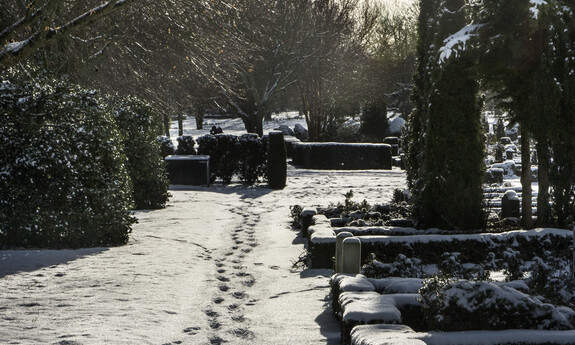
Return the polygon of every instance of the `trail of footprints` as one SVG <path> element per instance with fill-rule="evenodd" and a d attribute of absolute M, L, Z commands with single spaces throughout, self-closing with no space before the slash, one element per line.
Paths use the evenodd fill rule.
<path fill-rule="evenodd" d="M 210 302 L 203 311 L 208 319 L 208 344 L 215 345 L 242 340 L 250 340 L 256 337 L 250 329 L 244 314 L 245 309 L 255 304 L 258 300 L 250 299 L 249 290 L 256 282 L 255 278 L 247 271 L 247 267 L 243 265 L 244 258 L 258 245 L 255 235 L 255 228 L 260 220 L 260 216 L 249 212 L 253 205 L 249 204 L 242 207 L 237 207 L 231 211 L 242 216 L 240 224 L 233 229 L 230 235 L 231 245 L 224 250 L 220 256 L 210 260 L 214 262 L 215 278 L 215 286 L 213 296 Z M 198 328 L 190 328 L 183 331 L 192 335 L 197 333 Z"/>

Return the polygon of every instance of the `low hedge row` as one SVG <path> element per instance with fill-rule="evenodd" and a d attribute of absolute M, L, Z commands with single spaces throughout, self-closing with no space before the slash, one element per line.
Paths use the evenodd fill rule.
<path fill-rule="evenodd" d="M 198 146 L 197 153 L 200 155 L 210 155 L 211 183 L 220 178 L 225 184 L 229 184 L 235 175 L 239 176 L 240 180 L 251 186 L 258 181 L 267 179 L 267 137 L 260 138 L 255 134 L 246 134 L 239 136 L 227 134 L 219 134 L 215 135 L 209 134 L 196 139 Z"/>
<path fill-rule="evenodd" d="M 392 170 L 392 163 L 391 146 L 387 144 L 362 144 L 340 143 L 306 143 L 301 142 L 292 144 L 292 162 L 305 168 L 318 169 L 348 170 L 367 169 L 381 169 Z"/>
<path fill-rule="evenodd" d="M 527 231 L 520 230 L 501 233 L 458 234 L 429 234 L 397 236 L 357 236 L 361 240 L 362 250 L 362 264 L 366 264 L 373 253 L 381 262 L 392 262 L 401 254 L 411 257 L 416 257 L 421 260 L 423 264 L 439 264 L 443 253 L 456 252 L 460 253 L 461 262 L 479 263 L 485 260 L 486 254 L 491 252 L 495 254 L 497 258 L 503 258 L 504 253 L 509 247 L 520 253 L 520 259 L 529 260 L 536 256 L 544 256 L 546 252 L 554 253 L 557 257 L 572 256 L 572 231 L 559 229 L 536 229 Z M 341 230 L 331 227 L 328 219 L 322 215 L 315 215 L 312 219 L 312 223 L 307 230 L 307 236 L 309 240 L 308 249 L 310 255 L 312 268 L 333 268 L 333 258 L 335 251 L 335 244 L 336 234 Z"/>

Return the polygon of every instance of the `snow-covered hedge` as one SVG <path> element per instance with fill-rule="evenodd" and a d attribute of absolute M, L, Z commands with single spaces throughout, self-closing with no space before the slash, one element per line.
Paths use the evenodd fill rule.
<path fill-rule="evenodd" d="M 546 304 L 537 299 L 510 287 L 483 281 L 466 281 L 435 278 L 426 281 L 423 287 L 420 291 L 421 295 L 422 309 L 426 316 L 427 323 L 435 330 L 446 331 L 522 329 L 563 330 L 574 329 L 575 311 L 565 307 L 556 307 L 550 304 Z"/>
<path fill-rule="evenodd" d="M 112 113 L 103 106 L 96 92 L 79 89 L 65 81 L 39 77 L 29 77 L 37 72 L 30 69 L 25 73 L 9 71 L 2 74 L 0 89 L 0 247 L 15 246 L 38 247 L 68 247 L 120 245 L 126 243 L 134 220 L 129 211 L 132 206 L 132 187 L 126 164 L 121 136 Z"/>
<path fill-rule="evenodd" d="M 168 189 L 169 183 L 166 173 L 165 163 L 162 156 L 160 144 L 155 136 L 160 125 L 160 118 L 148 104 L 134 97 L 115 97 L 110 100 L 111 110 L 114 114 L 120 131 L 127 161 L 126 165 L 133 185 L 133 198 L 136 209 L 157 209 L 165 207 L 169 197 Z"/>
<path fill-rule="evenodd" d="M 302 143 L 293 143 L 292 156 L 292 160 L 294 164 L 307 168 L 316 169 L 345 169 L 349 170 L 360 169 L 385 169 L 390 170 L 392 167 L 391 146 L 387 144 L 361 144 L 339 143 Z"/>

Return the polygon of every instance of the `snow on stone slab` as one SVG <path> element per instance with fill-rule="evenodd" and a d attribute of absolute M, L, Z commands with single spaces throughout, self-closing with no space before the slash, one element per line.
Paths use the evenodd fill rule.
<path fill-rule="evenodd" d="M 343 292 L 350 292 L 371 291 L 375 291 L 374 285 L 368 280 L 366 276 L 359 274 L 336 274 L 331 277 L 331 283 L 339 285 L 339 290 Z"/>
<path fill-rule="evenodd" d="M 388 278 L 384 278 L 380 279 L 369 278 L 370 283 L 375 287 L 376 291 L 386 294 L 411 293 L 417 293 L 423 284 L 423 279 L 417 278 L 409 278 L 392 277 Z"/>
<path fill-rule="evenodd" d="M 305 217 L 312 217 L 316 215 L 317 213 L 317 209 L 314 207 L 306 207 L 301 211 L 300 216 Z"/>
<path fill-rule="evenodd" d="M 343 292 L 338 299 L 343 312 L 342 320 L 345 322 L 350 322 L 363 324 L 376 321 L 384 323 L 392 323 L 397 324 L 401 323 L 401 314 L 398 308 L 388 299 L 382 298 L 383 296 L 375 292 Z"/>
<path fill-rule="evenodd" d="M 402 325 L 378 324 L 380 325 L 364 325 L 356 326 L 351 332 L 351 343 L 354 345 L 425 345 L 425 342 L 416 338 L 417 334 L 408 326 Z"/>
<path fill-rule="evenodd" d="M 374 227 L 372 226 L 365 226 L 363 227 L 342 227 L 334 229 L 334 232 L 337 234 L 341 232 L 349 232 L 355 235 L 353 236 L 372 235 L 391 235 L 389 234 L 398 235 L 414 235 L 419 232 L 414 228 L 387 226 Z"/>
<path fill-rule="evenodd" d="M 455 332 L 443 332 L 419 333 L 419 338 L 425 341 L 426 345 L 485 345 L 508 344 L 544 344 L 571 345 L 575 344 L 575 331 L 552 331 L 530 330 L 505 330 L 501 331 L 477 331 Z"/>
<path fill-rule="evenodd" d="M 347 322 L 354 322 L 363 324 L 377 322 L 397 324 L 401 323 L 401 313 L 397 307 L 409 305 L 412 306 L 419 306 L 419 294 L 397 294 L 383 295 L 373 292 L 345 292 L 340 295 L 339 300 L 340 305 L 343 311 L 342 321 Z"/>
<path fill-rule="evenodd" d="M 309 237 L 311 242 L 316 244 L 323 243 L 335 243 L 336 239 L 335 234 L 332 229 L 330 224 L 321 223 L 323 224 L 310 226 L 308 230 Z"/>
<path fill-rule="evenodd" d="M 474 345 L 521 344 L 519 343 L 532 344 L 544 344 L 571 345 L 575 344 L 575 331 L 557 331 L 523 330 L 483 331 L 449 332 L 442 332 L 416 333 L 407 326 L 399 325 L 382 325 L 361 325 L 354 328 L 351 333 L 351 344 L 356 345 Z"/>
<path fill-rule="evenodd" d="M 572 237 L 572 231 L 568 230 L 551 228 L 537 228 L 539 229 L 527 230 L 518 230 L 500 233 L 461 234 L 447 235 L 425 235 L 403 236 L 364 236 L 360 237 L 361 241 L 367 243 L 374 243 L 382 241 L 397 243 L 426 243 L 458 240 L 459 241 L 471 240 L 483 242 L 488 242 L 497 239 L 501 241 L 505 240 L 507 238 L 520 237 L 541 237 L 553 235 L 568 238 Z"/>

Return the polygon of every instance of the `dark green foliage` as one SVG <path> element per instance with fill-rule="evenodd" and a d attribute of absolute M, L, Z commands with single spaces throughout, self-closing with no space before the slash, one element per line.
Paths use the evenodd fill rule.
<path fill-rule="evenodd" d="M 456 57 L 442 59 L 439 50 L 445 39 L 465 25 L 465 4 L 463 0 L 448 0 L 440 4 L 429 1 L 421 2 L 419 57 L 420 64 L 415 80 L 414 96 L 415 108 L 409 120 L 407 137 L 410 145 L 407 150 L 408 184 L 412 192 L 414 205 L 414 212 L 422 227 L 433 227 L 468 230 L 484 228 L 485 218 L 482 206 L 482 185 L 484 169 L 483 161 L 484 151 L 481 120 L 481 104 L 478 95 L 479 86 L 474 75 L 469 70 L 474 64 L 473 58 L 463 53 Z M 428 32 L 430 22 L 438 24 L 435 33 Z"/>
<path fill-rule="evenodd" d="M 402 277 L 417 278 L 426 276 L 423 267 L 423 266 L 418 258 L 410 258 L 402 254 L 398 255 L 393 263 L 387 264 L 378 261 L 377 257 L 372 253 L 367 263 L 362 267 L 364 275 L 369 278 L 375 278 L 377 279 L 389 277 Z"/>
<path fill-rule="evenodd" d="M 563 258 L 557 257 L 548 252 L 543 258 L 535 256 L 532 260 L 533 264 L 530 268 L 531 274 L 526 280 L 527 285 L 538 294 L 545 298 L 548 302 L 567 306 L 571 308 L 575 308 L 575 278 L 572 274 L 573 270 L 573 263 Z"/>
<path fill-rule="evenodd" d="M 175 154 L 180 155 L 196 155 L 195 144 L 193 137 L 189 136 L 181 136 L 177 138 L 178 144 L 177 150 L 176 150 Z"/>
<path fill-rule="evenodd" d="M 267 162 L 265 146 L 265 138 L 261 139 L 256 134 L 248 134 L 240 136 L 220 134 L 216 135 L 209 134 L 198 138 L 198 154 L 203 155 L 210 155 L 210 162 L 211 178 L 212 182 L 219 178 L 226 184 L 230 183 L 235 175 L 247 184 L 252 185 L 261 179 L 265 179 Z"/>
<path fill-rule="evenodd" d="M 279 131 L 273 131 L 269 133 L 268 140 L 268 184 L 271 189 L 282 189 L 286 186 L 287 172 L 287 159 L 283 133 Z"/>
<path fill-rule="evenodd" d="M 160 151 L 162 159 L 163 158 L 167 157 L 167 156 L 175 154 L 175 149 L 171 139 L 165 136 L 161 136 L 156 140 L 158 140 L 160 147 Z"/>
<path fill-rule="evenodd" d="M 123 153 L 121 136 L 112 113 L 108 111 L 95 92 L 81 89 L 61 80 L 56 80 L 41 76 L 39 72 L 29 67 L 26 73 L 10 70 L 4 72 L 0 86 L 0 148 L 0 247 L 31 247 L 70 248 L 121 245 L 127 242 L 134 220 L 129 211 L 132 206 L 132 188 Z"/>
<path fill-rule="evenodd" d="M 373 101 L 365 104 L 362 110 L 360 132 L 375 142 L 381 142 L 386 136 L 389 130 L 389 125 L 387 117 L 387 108 L 385 104 L 386 103 Z"/>
<path fill-rule="evenodd" d="M 476 282 L 446 279 L 442 277 L 434 277 L 424 282 L 424 286 L 420 289 L 422 309 L 429 325 L 433 330 L 448 331 L 521 329 L 535 329 L 562 330 L 573 329 L 573 325 L 553 306 L 548 304 L 542 304 L 539 300 L 521 293 L 514 289 L 488 282 Z"/>
<path fill-rule="evenodd" d="M 306 168 L 317 169 L 347 170 L 360 169 L 381 169 L 392 170 L 392 165 L 391 146 L 386 144 L 368 144 L 336 143 L 300 143 L 293 143 L 292 159 L 293 163 Z"/>
<path fill-rule="evenodd" d="M 136 209 L 157 209 L 165 207 L 170 195 L 168 194 L 169 181 L 166 175 L 165 163 L 162 158 L 160 144 L 156 137 L 156 131 L 159 126 L 160 118 L 148 104 L 136 98 L 124 98 L 116 97 L 110 100 L 110 105 L 115 115 L 116 122 L 122 135 L 122 140 L 127 161 L 126 165 L 133 184 L 133 198 Z"/>
<path fill-rule="evenodd" d="M 266 146 L 264 146 L 264 142 L 257 134 L 244 134 L 238 138 L 240 149 L 240 159 L 238 167 L 238 172 L 240 179 L 250 186 L 257 182 L 259 178 L 265 177 L 267 165 L 267 153 Z"/>
<path fill-rule="evenodd" d="M 221 178 L 224 184 L 229 184 L 233 177 L 239 164 L 241 148 L 236 136 L 223 134 L 218 134 L 216 137 L 217 146 L 215 168 L 216 169 L 217 177 Z"/>

